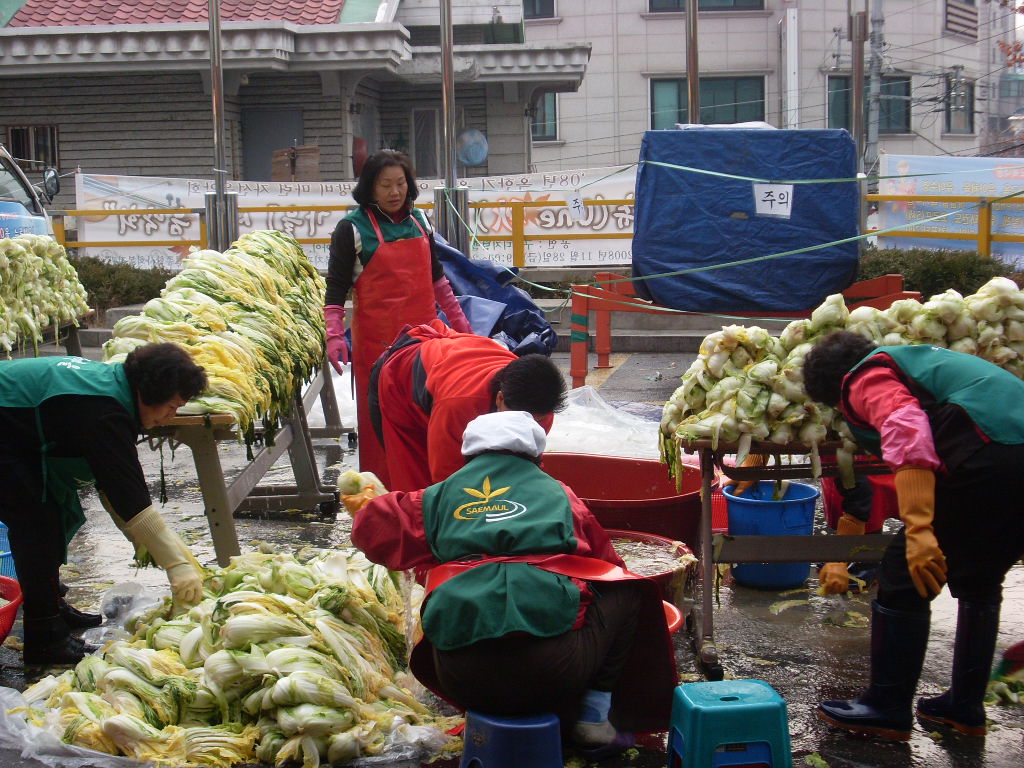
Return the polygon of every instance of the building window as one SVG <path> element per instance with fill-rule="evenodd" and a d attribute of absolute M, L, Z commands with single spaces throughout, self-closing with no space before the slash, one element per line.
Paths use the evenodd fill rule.
<path fill-rule="evenodd" d="M 412 114 L 412 156 L 417 178 L 437 178 L 440 174 L 439 154 L 440 150 L 439 111 L 434 109 L 413 109 Z"/>
<path fill-rule="evenodd" d="M 905 76 L 882 77 L 879 104 L 879 134 L 910 133 L 910 77 Z M 828 127 L 852 130 L 852 108 L 851 89 L 852 78 L 848 76 L 829 76 L 828 81 Z M 870 92 L 870 84 L 865 80 L 865 93 L 864 119 L 867 120 L 867 96 Z"/>
<path fill-rule="evenodd" d="M 764 6 L 763 0 L 698 0 L 698 11 L 731 10 L 761 10 Z M 649 0 L 649 11 L 654 12 L 678 12 L 686 10 L 688 0 Z"/>
<path fill-rule="evenodd" d="M 531 137 L 533 141 L 552 141 L 557 140 L 557 102 L 555 93 L 546 92 L 537 95 L 534 99 L 532 106 L 528 113 L 530 115 Z"/>
<path fill-rule="evenodd" d="M 710 78 L 699 79 L 700 103 L 700 115 L 691 120 L 688 111 L 687 78 L 660 79 L 652 80 L 651 91 L 651 126 L 656 130 L 672 128 L 676 123 L 724 124 L 764 120 L 764 82 L 762 77 L 742 77 Z"/>
<path fill-rule="evenodd" d="M 58 167 L 57 140 L 57 127 L 50 125 L 31 125 L 8 127 L 6 144 L 10 153 L 17 161 L 23 170 L 41 172 L 45 166 Z"/>
<path fill-rule="evenodd" d="M 523 0 L 523 19 L 552 18 L 555 16 L 554 9 L 554 0 Z"/>
<path fill-rule="evenodd" d="M 946 82 L 947 96 L 945 106 L 945 133 L 974 134 L 974 84 L 963 79 L 947 75 Z"/>

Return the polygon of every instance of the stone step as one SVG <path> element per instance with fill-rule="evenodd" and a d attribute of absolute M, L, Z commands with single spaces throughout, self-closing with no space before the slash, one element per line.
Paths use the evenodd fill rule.
<path fill-rule="evenodd" d="M 119 320 L 126 316 L 140 314 L 145 304 L 135 304 L 133 305 L 127 305 L 108 309 L 105 314 L 105 318 L 107 326 L 112 327 Z"/>

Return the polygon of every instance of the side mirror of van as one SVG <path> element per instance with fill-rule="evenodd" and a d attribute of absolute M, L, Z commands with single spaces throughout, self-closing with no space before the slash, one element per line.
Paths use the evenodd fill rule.
<path fill-rule="evenodd" d="M 46 167 L 43 172 L 43 192 L 46 197 L 48 202 L 52 201 L 60 191 L 60 178 L 57 169 L 52 167 Z"/>

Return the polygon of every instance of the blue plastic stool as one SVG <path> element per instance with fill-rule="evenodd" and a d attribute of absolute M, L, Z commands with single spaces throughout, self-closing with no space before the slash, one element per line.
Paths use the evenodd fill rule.
<path fill-rule="evenodd" d="M 555 715 L 550 714 L 513 718 L 502 718 L 467 710 L 464 734 L 464 749 L 459 768 L 564 768 L 559 720 Z"/>
<path fill-rule="evenodd" d="M 786 703 L 771 686 L 760 680 L 750 679 L 691 683 L 677 686 L 674 693 L 668 744 L 668 768 L 716 768 L 720 766 L 766 766 L 770 768 L 793 768 Z"/>

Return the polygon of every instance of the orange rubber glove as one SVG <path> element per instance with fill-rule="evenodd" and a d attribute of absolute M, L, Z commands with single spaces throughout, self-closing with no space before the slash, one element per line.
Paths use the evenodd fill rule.
<path fill-rule="evenodd" d="M 739 466 L 742 467 L 759 467 L 766 466 L 768 461 L 768 455 L 764 454 L 748 454 Z M 741 495 L 748 489 L 754 485 L 757 481 L 753 480 L 736 481 L 732 494 L 737 496 Z"/>
<path fill-rule="evenodd" d="M 847 563 L 843 562 L 825 563 L 819 570 L 819 585 L 825 595 L 844 594 L 849 590 L 849 584 L 850 580 Z M 864 535 L 866 528 L 865 523 L 848 514 L 843 514 L 837 522 L 837 535 Z"/>
<path fill-rule="evenodd" d="M 353 517 L 372 500 L 378 496 L 377 490 L 372 486 L 366 486 L 361 492 L 354 494 L 342 494 L 340 497 L 342 503 L 351 516 Z"/>
<path fill-rule="evenodd" d="M 946 581 L 947 569 L 946 561 L 935 536 L 933 525 L 935 501 L 935 476 L 932 470 L 905 466 L 895 473 L 895 486 L 898 498 L 899 514 L 905 525 L 906 549 L 907 562 L 911 577 L 919 594 L 928 600 L 939 593 Z"/>

